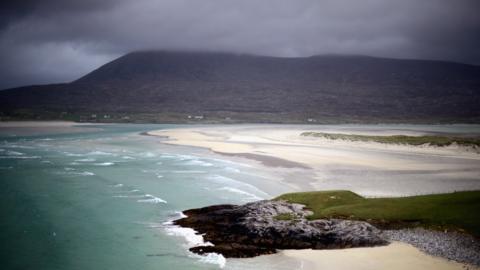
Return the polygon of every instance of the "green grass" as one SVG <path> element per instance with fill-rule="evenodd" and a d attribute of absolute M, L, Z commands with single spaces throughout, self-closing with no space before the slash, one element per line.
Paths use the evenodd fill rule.
<path fill-rule="evenodd" d="M 349 191 L 319 191 L 314 192 L 290 193 L 279 196 L 274 200 L 285 200 L 294 203 L 304 204 L 309 209 L 313 211 L 313 215 L 308 217 L 309 219 L 330 218 L 344 218 L 356 220 L 365 220 L 382 228 L 393 228 L 419 226 L 434 229 L 451 229 L 465 231 L 480 238 L 480 191 L 457 192 L 453 193 L 394 198 L 365 198 Z"/>
<path fill-rule="evenodd" d="M 284 214 L 280 214 L 274 217 L 277 220 L 288 221 L 292 221 L 296 219 L 297 217 L 297 216 L 291 213 L 282 213 Z"/>
<path fill-rule="evenodd" d="M 447 146 L 457 142 L 458 145 L 480 147 L 480 138 L 466 137 L 433 136 L 409 136 L 403 135 L 381 136 L 358 135 L 352 134 L 318 133 L 320 132 L 303 132 L 300 136 L 307 136 L 318 137 L 333 140 L 363 141 L 366 142 L 374 142 L 390 144 L 396 144 L 419 145 L 428 144 L 438 146 Z"/>

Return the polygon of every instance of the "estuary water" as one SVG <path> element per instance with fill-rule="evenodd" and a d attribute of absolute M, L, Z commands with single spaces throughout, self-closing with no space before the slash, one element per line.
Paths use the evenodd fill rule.
<path fill-rule="evenodd" d="M 255 260 L 226 260 L 220 255 L 197 256 L 189 252 L 187 248 L 203 241 L 192 230 L 179 228 L 171 225 L 170 221 L 181 217 L 181 210 L 222 203 L 242 203 L 271 197 L 290 190 L 286 187 L 279 186 L 274 173 L 257 167 L 252 163 L 226 159 L 202 149 L 161 144 L 161 138 L 141 135 L 145 131 L 175 127 L 170 125 L 94 125 L 81 128 L 83 132 L 42 133 L 42 135 L 29 134 L 15 135 L 14 129 L 0 136 L 0 252 L 2 259 L 2 269 L 160 269 L 261 269 L 290 269 L 298 263 L 293 261 L 273 261 L 268 256 Z"/>

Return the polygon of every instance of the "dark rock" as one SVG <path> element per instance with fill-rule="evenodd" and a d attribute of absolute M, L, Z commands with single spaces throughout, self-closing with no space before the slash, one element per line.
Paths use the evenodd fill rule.
<path fill-rule="evenodd" d="M 289 203 L 281 201 L 259 201 L 240 206 L 232 205 L 219 205 L 185 211 L 184 213 L 187 217 L 175 221 L 174 224 L 195 229 L 198 233 L 203 235 L 205 241 L 214 245 L 197 246 L 189 249 L 193 252 L 200 254 L 215 252 L 228 257 L 250 257 L 275 253 L 277 249 L 332 249 L 375 246 L 389 244 L 386 240 L 381 237 L 381 232 L 367 222 L 335 219 L 326 219 L 309 221 L 305 218 L 312 213 L 303 209 L 303 205 Z M 276 218 L 279 214 L 290 216 L 291 220 L 280 220 Z"/>

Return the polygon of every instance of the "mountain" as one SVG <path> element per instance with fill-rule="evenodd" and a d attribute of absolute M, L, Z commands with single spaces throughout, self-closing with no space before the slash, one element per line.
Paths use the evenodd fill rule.
<path fill-rule="evenodd" d="M 480 118 L 480 66 L 438 61 L 389 59 L 363 56 L 350 56 L 328 55 L 299 58 L 285 58 L 223 53 L 151 51 L 130 53 L 104 65 L 72 83 L 22 87 L 0 91 L 0 111 L 5 119 L 20 117 L 33 118 L 91 117 L 99 115 L 112 121 L 129 119 L 133 121 L 179 121 L 188 119 L 188 115 L 204 116 L 203 120 L 220 120 L 258 122 L 268 122 L 339 121 L 447 121 L 478 122 Z"/>

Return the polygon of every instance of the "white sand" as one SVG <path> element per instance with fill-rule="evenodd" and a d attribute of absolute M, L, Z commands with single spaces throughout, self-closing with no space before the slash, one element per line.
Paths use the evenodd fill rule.
<path fill-rule="evenodd" d="M 311 177 L 299 179 L 286 179 L 291 184 L 296 184 L 296 190 L 309 190 L 348 189 L 366 196 L 399 196 L 480 189 L 480 154 L 458 146 L 445 147 L 392 145 L 369 142 L 352 142 L 300 136 L 303 131 L 323 131 L 321 126 L 257 125 L 237 125 L 233 126 L 212 126 L 153 131 L 150 135 L 168 136 L 171 140 L 166 143 L 203 147 L 219 153 L 257 155 L 284 159 L 289 161 L 303 164 L 311 168 Z M 384 134 L 400 134 L 399 130 L 385 130 Z M 342 128 L 341 132 L 348 133 L 348 129 Z M 405 134 L 411 134 L 416 132 L 409 131 Z"/>
<path fill-rule="evenodd" d="M 304 270 L 401 270 L 424 270 L 428 269 L 441 270 L 457 270 L 466 269 L 463 264 L 427 255 L 410 245 L 398 242 L 394 242 L 388 246 L 383 247 L 363 248 L 357 248 L 337 250 L 286 250 L 281 252 L 283 255 L 297 259 L 301 261 Z M 479 269 L 476 267 L 468 266 L 468 269 Z"/>
<path fill-rule="evenodd" d="M 336 141 L 300 136 L 303 131 L 324 131 L 321 126 L 240 125 L 236 126 L 213 126 L 154 131 L 151 135 L 166 136 L 171 139 L 165 143 L 203 147 L 219 153 L 256 155 L 283 159 L 310 167 L 310 169 L 296 170 L 289 169 L 291 179 L 285 179 L 278 184 L 293 184 L 293 190 L 312 190 L 347 189 L 366 196 L 402 196 L 418 194 L 450 192 L 457 190 L 480 190 L 480 154 L 461 147 L 444 147 L 393 145 L 375 143 Z M 339 270 L 346 269 L 385 270 L 406 269 L 410 270 L 431 269 L 445 270 L 450 269 L 479 269 L 471 266 L 464 268 L 462 264 L 431 256 L 422 252 L 410 245 L 396 242 L 384 247 L 347 249 L 339 250 L 290 250 L 282 251 L 279 256 L 297 260 L 299 269 Z M 421 131 L 382 130 L 381 134 L 390 135 L 396 134 L 421 135 Z M 339 132 L 355 134 L 380 134 L 365 131 L 359 132 L 342 128 Z M 311 179 L 305 179 L 305 171 L 311 172 Z M 266 259 L 258 257 L 251 259 L 250 263 Z M 275 257 L 279 262 L 284 259 Z M 328 132 L 336 132 L 330 128 Z M 283 166 L 280 161 L 277 166 Z"/>

